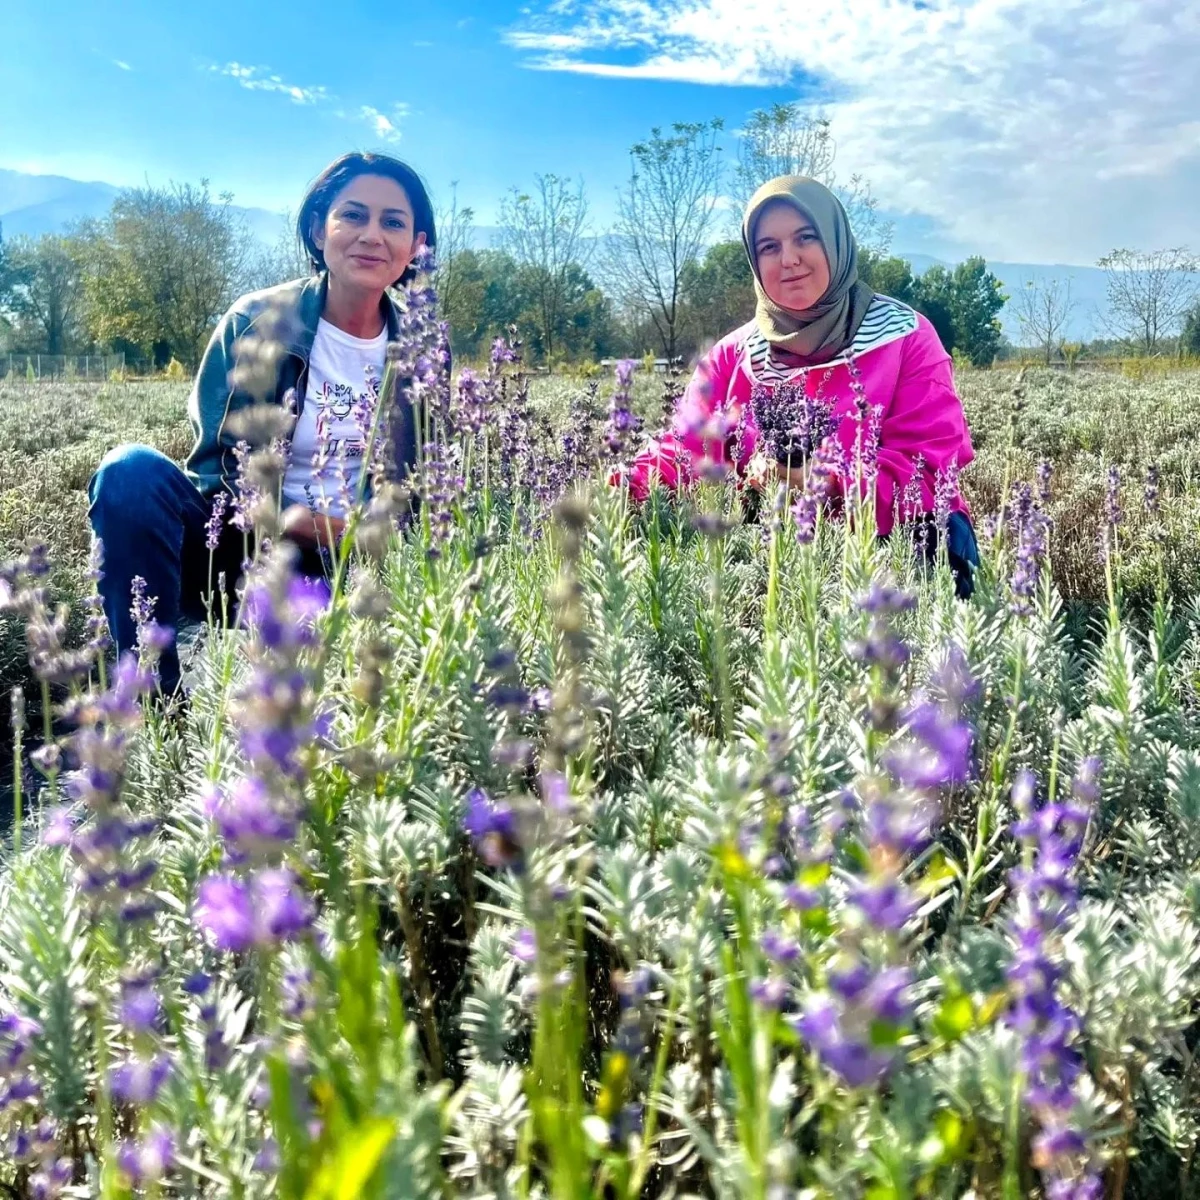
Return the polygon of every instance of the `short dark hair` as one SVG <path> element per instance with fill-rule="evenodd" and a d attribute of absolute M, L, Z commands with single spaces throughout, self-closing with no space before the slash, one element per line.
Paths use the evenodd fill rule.
<path fill-rule="evenodd" d="M 404 189 L 413 206 L 414 234 L 425 233 L 425 244 L 432 250 L 436 245 L 435 220 L 431 201 L 423 181 L 411 166 L 390 156 L 366 152 L 350 152 L 335 160 L 315 179 L 306 192 L 297 217 L 297 234 L 315 273 L 326 268 L 325 259 L 313 236 L 314 223 L 323 224 L 335 199 L 352 180 L 366 174 L 392 179 Z M 393 286 L 406 284 L 415 276 L 415 269 L 411 264 Z"/>

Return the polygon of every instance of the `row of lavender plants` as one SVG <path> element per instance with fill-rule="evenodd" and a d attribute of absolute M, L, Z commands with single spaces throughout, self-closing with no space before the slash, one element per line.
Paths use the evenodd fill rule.
<path fill-rule="evenodd" d="M 946 560 L 905 538 L 874 539 L 872 409 L 864 396 L 852 462 L 817 444 L 804 490 L 756 495 L 709 469 L 687 498 L 636 504 L 610 479 L 638 438 L 623 365 L 605 412 L 583 394 L 562 437 L 532 409 L 517 347 L 497 343 L 489 369 L 443 385 L 433 293 L 416 289 L 368 430 L 372 476 L 324 582 L 299 577 L 278 531 L 283 444 L 277 409 L 250 409 L 237 514 L 255 548 L 237 614 L 214 608 L 187 705 L 164 704 L 155 691 L 153 597 L 138 597 L 139 651 L 106 666 L 103 620 L 93 603 L 85 645 L 65 646 L 66 616 L 45 610 L 45 558 L 36 548 L 0 570 L 0 607 L 25 619 L 32 669 L 45 690 L 44 725 L 33 731 L 14 697 L 16 807 L 0 900 L 0 1190 L 15 1197 L 636 1197 L 1068 1197 L 1194 1195 L 1200 949 L 1200 602 L 1183 611 L 1161 591 L 1149 623 L 1128 620 L 1116 581 L 1089 641 L 1070 638 L 1049 572 L 1051 471 L 1011 485 L 986 531 L 975 597 L 959 602 Z M 425 448 L 412 492 L 385 483 L 391 414 L 409 402 L 423 413 Z M 1124 504 L 1158 505 L 1157 488 L 1113 478 L 1097 544 L 1117 581 Z M 834 469 L 861 482 L 835 520 L 824 503 Z M 700 447 L 734 434 L 717 416 L 688 431 Z M 22 751 L 31 752 L 40 784 L 23 788 Z"/>

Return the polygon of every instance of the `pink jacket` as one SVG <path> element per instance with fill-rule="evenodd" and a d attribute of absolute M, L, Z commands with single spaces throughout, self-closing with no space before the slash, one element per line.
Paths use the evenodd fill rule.
<path fill-rule="evenodd" d="M 826 364 L 790 369 L 773 359 L 753 320 L 724 338 L 702 359 L 676 411 L 670 430 L 651 441 L 628 468 L 629 489 L 635 499 L 645 499 L 655 479 L 672 490 L 690 481 L 702 456 L 729 464 L 742 474 L 755 451 L 758 435 L 749 403 L 753 384 L 802 383 L 808 396 L 822 395 L 838 423 L 836 433 L 847 454 L 853 454 L 858 424 L 848 357 L 854 359 L 869 406 L 882 406 L 876 491 L 877 524 L 880 535 L 890 532 L 902 497 L 906 506 L 915 499 L 915 490 L 904 496 L 919 454 L 925 464 L 919 481 L 922 511 L 934 511 L 934 486 L 939 472 L 952 483 L 951 510 L 968 511 L 953 479 L 974 457 L 961 402 L 954 388 L 952 363 L 929 320 L 897 301 L 877 295 L 848 352 Z M 745 416 L 741 438 L 724 436 Z"/>

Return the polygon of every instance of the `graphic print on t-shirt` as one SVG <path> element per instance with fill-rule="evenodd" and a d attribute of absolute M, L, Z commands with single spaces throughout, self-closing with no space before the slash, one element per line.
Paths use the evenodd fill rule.
<path fill-rule="evenodd" d="M 357 492 L 367 440 L 379 394 L 387 340 L 386 328 L 374 339 L 355 338 L 321 318 L 311 352 L 305 400 L 294 428 L 283 491 L 288 503 L 302 503 L 317 513 L 343 517 Z"/>

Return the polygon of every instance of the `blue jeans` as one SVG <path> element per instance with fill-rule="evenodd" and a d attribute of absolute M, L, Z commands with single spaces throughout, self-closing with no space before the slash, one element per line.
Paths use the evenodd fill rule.
<path fill-rule="evenodd" d="M 139 575 L 146 581 L 146 595 L 156 599 L 155 621 L 174 631 L 181 616 L 204 619 L 206 594 L 216 589 L 218 573 L 224 571 L 232 615 L 235 586 L 241 574 L 246 545 L 242 531 L 223 523 L 220 542 L 213 556 L 211 582 L 205 532 L 212 506 L 174 461 L 148 446 L 129 444 L 118 447 L 105 456 L 89 483 L 89 518 L 93 531 L 103 544 L 103 576 L 99 588 L 110 631 L 118 653 L 136 647 L 136 631 L 130 611 L 132 578 Z M 161 656 L 159 670 L 162 690 L 168 694 L 177 688 L 180 672 L 177 648 L 173 643 Z"/>

